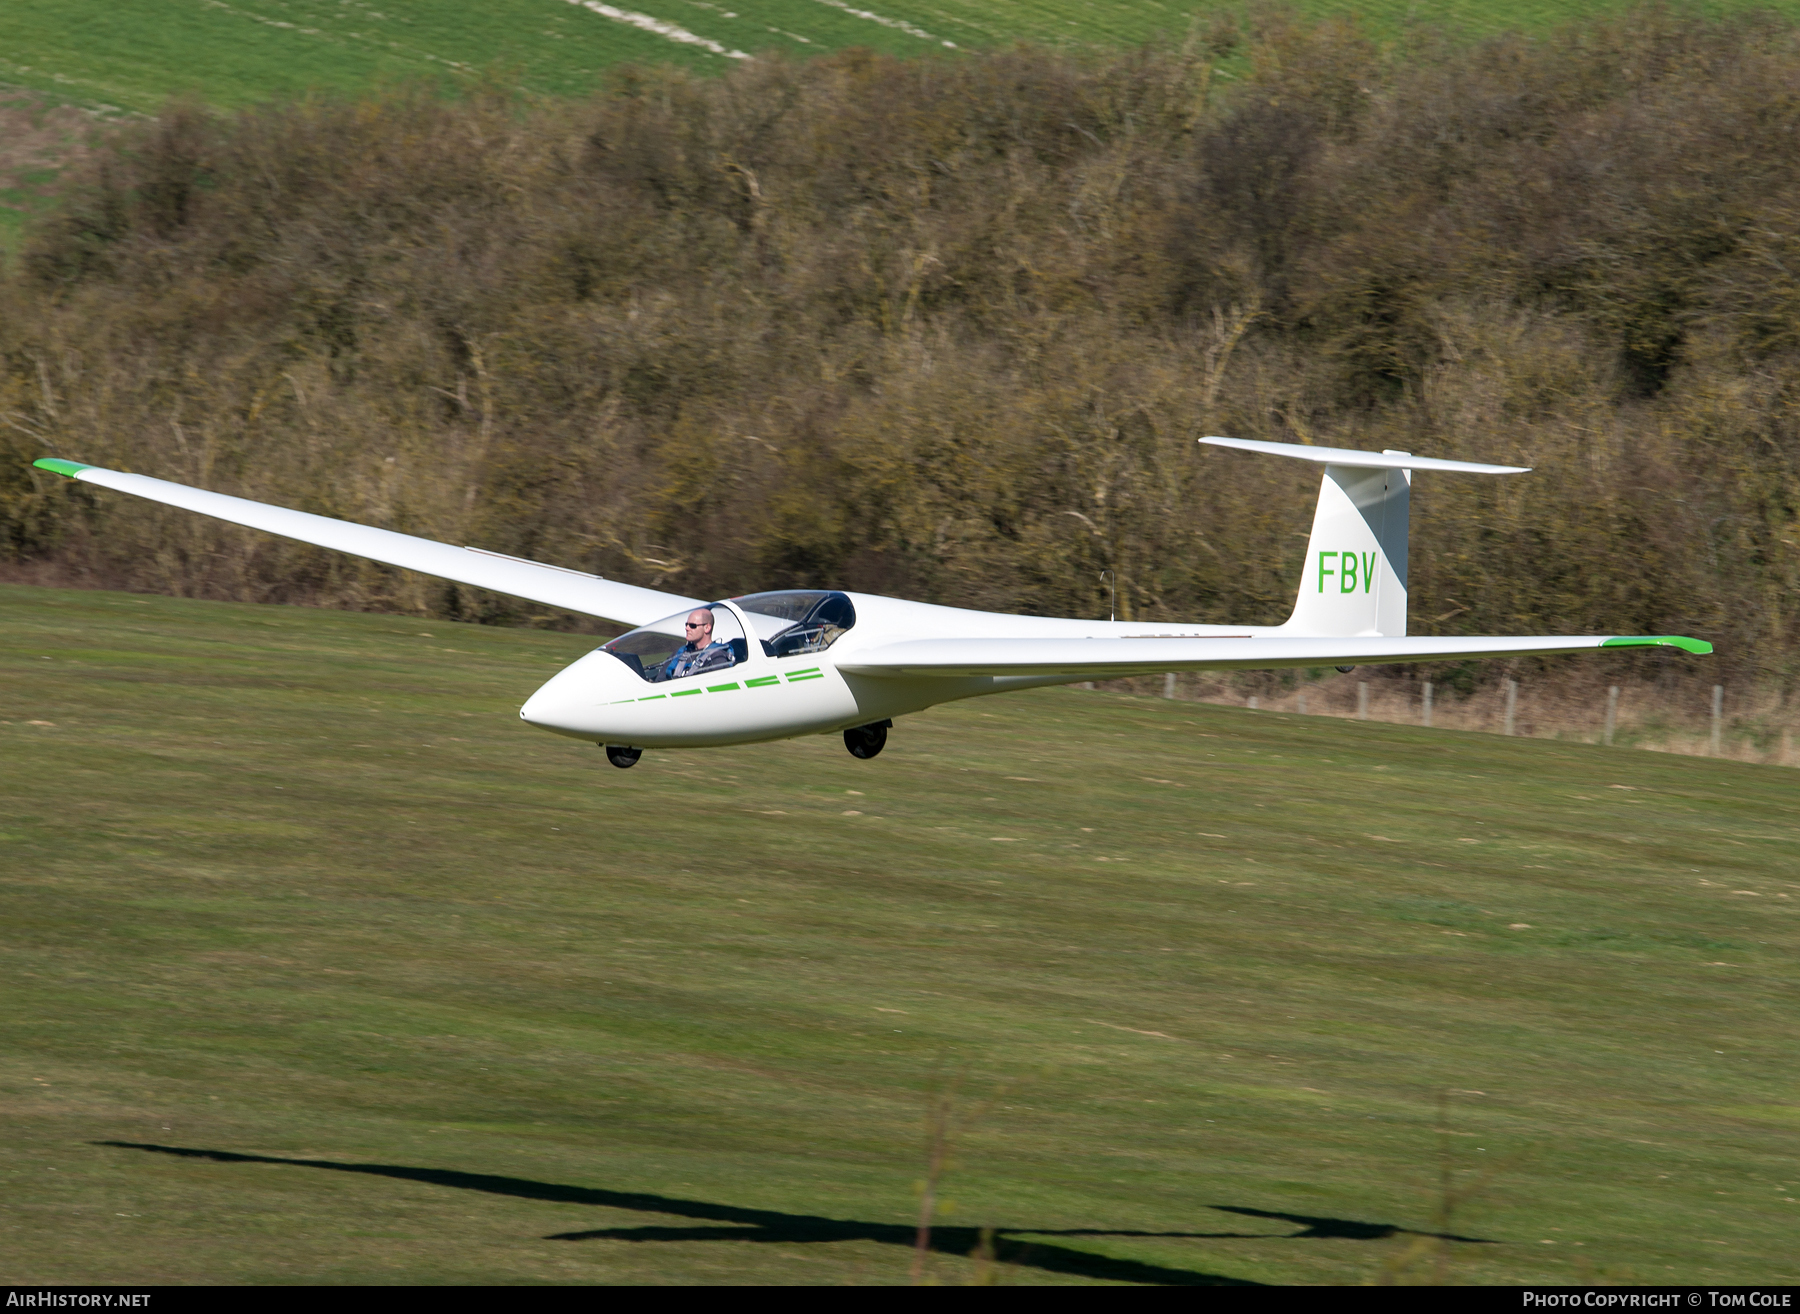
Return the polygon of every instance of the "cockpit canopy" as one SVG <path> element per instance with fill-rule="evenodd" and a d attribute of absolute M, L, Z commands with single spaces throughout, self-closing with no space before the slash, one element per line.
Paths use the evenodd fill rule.
<path fill-rule="evenodd" d="M 715 602 L 677 613 L 606 643 L 601 649 L 620 659 L 646 681 L 654 683 L 723 671 L 748 659 L 749 641 L 731 607 Z M 765 656 L 782 658 L 824 651 L 855 624 L 855 611 L 850 599 L 842 593 L 809 589 L 751 594 L 731 600 L 747 614 Z"/>
<path fill-rule="evenodd" d="M 812 590 L 795 590 L 760 593 L 738 597 L 732 600 L 748 614 L 767 655 L 778 658 L 825 651 L 856 623 L 855 609 L 849 597 L 839 592 Z"/>
<path fill-rule="evenodd" d="M 649 683 L 726 670 L 747 658 L 749 648 L 740 623 L 730 608 L 715 604 L 685 610 L 628 633 L 603 645 L 602 650 L 613 654 Z"/>

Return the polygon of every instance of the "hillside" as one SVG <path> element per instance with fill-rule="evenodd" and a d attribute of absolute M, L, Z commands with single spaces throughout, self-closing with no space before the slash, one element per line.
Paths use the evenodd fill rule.
<path fill-rule="evenodd" d="M 774 51 L 804 57 L 859 45 L 898 56 L 1034 42 L 1128 45 L 1187 28 L 1195 12 L 1237 12 L 1237 6 L 1191 5 L 1162 0 L 901 0 L 876 6 L 837 0 L 757 0 L 741 5 L 675 0 L 586 5 L 568 0 L 499 0 L 475 6 L 448 0 L 171 0 L 167 3 L 60 0 L 56 5 L 11 5 L 0 11 L 0 82 L 110 112 L 154 112 L 172 95 L 193 94 L 214 105 L 235 106 L 314 91 L 361 92 L 385 81 L 457 77 L 496 69 L 533 91 L 561 95 L 591 92 L 602 69 L 621 62 L 666 63 L 698 71 L 718 71 L 740 57 Z M 1309 0 L 1294 11 L 1311 19 L 1353 12 L 1374 31 L 1390 37 L 1424 21 L 1475 36 L 1510 28 L 1533 31 L 1625 8 L 1621 0 L 1539 0 L 1509 5 L 1473 0 L 1429 6 L 1393 0 L 1348 6 L 1340 0 Z M 1800 7 L 1789 2 L 1763 7 L 1791 13 Z"/>
<path fill-rule="evenodd" d="M 1792 1018 L 1800 876 L 1791 774 L 1769 768 L 1064 691 L 985 699 L 902 720 L 881 759 L 858 763 L 832 738 L 723 751 L 651 753 L 629 773 L 516 721 L 520 698 L 585 646 L 580 638 L 387 616 L 0 587 L 0 876 L 9 1006 L 0 1021 L 8 1271 L 16 1282 L 907 1282 L 932 1093 L 949 1093 L 951 1150 L 928 1277 L 973 1281 L 981 1227 L 996 1227 L 1001 1281 L 1531 1282 L 1792 1283 L 1800 1175 Z M 1444 1216 L 1440 1170 L 1469 1196 Z"/>
<path fill-rule="evenodd" d="M 1800 679 L 1800 437 L 1796 211 L 1796 31 L 1770 19 L 1707 24 L 1648 10 L 1537 42 L 1508 37 L 1396 59 L 1354 26 L 1268 21 L 1197 44 L 1109 54 L 1029 48 L 914 61 L 857 53 L 739 65 L 720 78 L 642 69 L 596 98 L 525 102 L 497 88 L 451 101 L 413 89 L 221 116 L 185 107 L 110 142 L 0 287 L 0 549 L 11 577 L 551 625 L 561 619 L 71 485 L 29 465 L 53 454 L 710 597 L 794 584 L 845 587 L 994 610 L 1094 615 L 1150 619 L 1279 624 L 1292 607 L 1317 476 L 1292 464 L 1198 446 L 1206 433 L 1474 458 L 1534 468 L 1516 479 L 1419 478 L 1408 586 L 1415 633 L 1692 633 L 1717 645 L 1712 659 L 1595 666 L 1615 683 L 1658 672 L 1787 701 Z M 1489 667 L 1416 675 L 1466 684 L 1505 673 Z M 1245 69 L 1220 90 L 1225 55 Z"/>

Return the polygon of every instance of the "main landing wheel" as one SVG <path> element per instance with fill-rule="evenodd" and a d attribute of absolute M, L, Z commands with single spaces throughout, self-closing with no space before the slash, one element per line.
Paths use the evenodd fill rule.
<path fill-rule="evenodd" d="M 870 759 L 880 754 L 887 741 L 887 732 L 892 723 L 890 719 L 853 728 L 843 731 L 844 743 L 851 754 L 860 759 Z"/>
<path fill-rule="evenodd" d="M 632 767 L 638 762 L 642 754 L 642 750 L 638 748 L 613 745 L 606 745 L 605 752 L 608 760 L 613 766 L 623 769 Z"/>

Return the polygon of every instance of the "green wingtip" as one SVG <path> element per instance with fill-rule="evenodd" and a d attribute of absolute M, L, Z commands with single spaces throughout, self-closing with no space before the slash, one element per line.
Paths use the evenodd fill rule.
<path fill-rule="evenodd" d="M 36 467 L 48 470 L 67 477 L 74 478 L 79 472 L 93 467 L 89 465 L 59 458 L 41 458 L 33 462 Z"/>
<path fill-rule="evenodd" d="M 1683 636 L 1621 636 L 1604 639 L 1601 647 L 1672 646 L 1697 655 L 1706 655 L 1713 652 L 1713 645 L 1705 641 Z"/>

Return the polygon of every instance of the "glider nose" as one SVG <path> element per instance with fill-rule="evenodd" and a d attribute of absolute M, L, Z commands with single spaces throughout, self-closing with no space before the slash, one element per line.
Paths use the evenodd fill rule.
<path fill-rule="evenodd" d="M 601 708 L 618 694 L 608 691 L 613 681 L 607 678 L 616 673 L 630 678 L 630 673 L 615 659 L 605 653 L 593 652 L 559 672 L 532 694 L 519 710 L 521 720 L 545 730 L 590 739 L 598 732 L 597 722 Z"/>
<path fill-rule="evenodd" d="M 519 715 L 521 720 L 544 729 L 559 729 L 566 719 L 565 708 L 570 690 L 566 671 L 558 674 L 535 691 L 520 708 Z"/>

